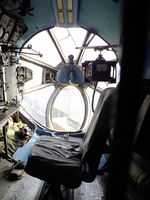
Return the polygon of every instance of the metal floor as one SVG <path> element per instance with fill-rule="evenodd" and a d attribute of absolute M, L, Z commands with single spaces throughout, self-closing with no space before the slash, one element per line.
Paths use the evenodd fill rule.
<path fill-rule="evenodd" d="M 41 187 L 43 183 L 44 182 L 36 178 L 30 176 L 26 174 L 24 174 L 22 178 L 22 179 L 13 182 L 11 181 L 0 182 L 0 186 L 1 200 L 38 200 L 37 196 L 38 196 L 39 193 L 37 192 L 41 191 Z M 83 182 L 80 187 L 74 190 L 73 191 L 70 199 L 73 200 L 103 200 L 104 198 L 104 187 L 99 177 L 97 178 L 96 178 L 94 182 L 90 183 L 87 183 Z M 3 184 L 2 188 L 1 185 L 1 184 Z M 3 195 L 1 194 L 4 193 Z M 4 185 L 5 183 L 5 187 Z"/>
<path fill-rule="evenodd" d="M 26 174 L 25 173 L 21 179 L 16 181 L 2 180 L 0 182 L 0 186 L 1 200 L 34 200 L 38 199 L 36 197 L 41 186 L 42 182 L 42 181 L 36 178 L 30 176 Z"/>
<path fill-rule="evenodd" d="M 74 190 L 74 200 L 103 200 L 104 198 L 104 186 L 101 181 L 100 176 L 99 178 L 97 177 L 94 182 L 90 183 L 88 183 L 82 182 L 81 186 L 78 188 Z"/>

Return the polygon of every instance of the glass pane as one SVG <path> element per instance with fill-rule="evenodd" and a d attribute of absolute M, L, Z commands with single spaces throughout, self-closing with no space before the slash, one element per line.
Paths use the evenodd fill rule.
<path fill-rule="evenodd" d="M 52 110 L 52 122 L 54 130 L 65 131 L 75 131 L 79 130 L 83 122 L 85 113 L 85 106 L 83 98 L 80 91 L 75 87 L 73 86 L 68 86 L 63 89 L 62 89 L 55 100 Z"/>
<path fill-rule="evenodd" d="M 55 100 L 51 112 L 53 128 L 60 131 L 75 131 L 79 130 L 84 121 L 85 111 L 85 103 L 80 91 L 76 87 L 72 86 L 67 86 L 61 91 Z M 68 61 L 68 55 L 73 54 L 74 56 L 74 61 L 78 57 L 80 50 L 75 47 L 82 47 L 87 31 L 81 28 L 60 28 L 56 27 L 51 29 L 50 30 L 59 49 L 65 57 L 66 61 Z M 39 33 L 32 38 L 25 46 L 26 48 L 30 43 L 32 47 L 36 52 L 29 50 L 22 50 L 23 52 L 32 53 L 39 52 L 44 55 L 41 57 L 36 55 L 26 54 L 25 55 L 35 59 L 46 63 L 54 67 L 61 63 L 61 59 L 56 48 L 47 31 L 46 30 Z M 31 93 L 24 95 L 24 99 L 21 103 L 26 109 L 33 118 L 43 125 L 46 125 L 45 118 L 45 114 L 47 103 L 51 94 L 54 90 L 54 87 L 47 87 Z M 33 70 L 33 79 L 26 83 L 25 84 L 24 88 L 27 89 L 40 85 L 42 85 L 42 77 L 43 69 L 36 65 L 20 60 L 21 64 Z M 96 60 L 100 52 L 93 49 L 85 49 L 82 59 L 82 63 L 87 60 Z M 89 46 L 97 46 L 106 45 L 108 44 L 99 37 L 95 35 L 91 42 L 90 42 Z M 117 58 L 114 52 L 105 50 L 101 52 L 103 56 L 106 60 L 112 60 Z M 103 89 L 109 86 L 107 83 L 101 82 L 96 86 Z M 91 103 L 92 99 L 93 90 L 88 87 L 87 92 Z M 94 107 L 95 108 L 99 97 L 99 93 L 95 92 Z M 91 104 L 87 106 L 89 106 L 89 110 L 91 110 Z M 88 41 L 89 41 L 93 34 L 92 34 Z M 86 126 L 87 128 L 87 121 Z"/>
<path fill-rule="evenodd" d="M 100 51 L 95 51 L 94 48 L 92 49 L 86 49 L 81 62 L 83 63 L 84 61 L 89 60 L 93 60 L 97 59 L 99 54 L 100 54 Z M 95 36 L 89 45 L 90 46 L 99 46 L 108 45 L 107 43 L 98 36 Z M 101 52 L 105 60 L 111 60 L 116 59 L 116 56 L 114 52 L 113 51 L 109 51 L 105 50 Z"/>
<path fill-rule="evenodd" d="M 63 28 L 53 28 L 51 30 L 57 39 L 58 42 L 64 54 L 66 59 L 68 60 L 68 55 L 72 54 L 73 56 L 74 54 L 74 60 L 76 60 L 78 55 L 80 51 L 79 49 L 76 49 L 76 47 L 81 47 L 85 37 L 87 31 L 85 29 L 79 28 L 67 28 L 69 29 Z"/>
<path fill-rule="evenodd" d="M 51 87 L 46 87 L 37 91 L 24 95 L 23 100 L 22 99 L 21 104 L 23 107 L 36 121 L 45 126 L 46 124 L 45 119 L 45 115 L 47 103 L 50 97 L 50 96 L 54 90 L 54 86 L 49 86 Z"/>
<path fill-rule="evenodd" d="M 52 66 L 54 67 L 58 65 L 61 61 L 60 57 L 56 48 L 47 32 L 48 31 L 42 31 L 36 35 L 30 40 L 26 43 L 25 47 L 27 47 L 30 43 L 32 46 L 32 48 L 38 52 L 39 52 L 43 55 L 42 57 L 35 55 L 28 55 L 27 53 L 27 56 L 29 56 L 37 60 L 47 63 Z M 36 53 L 31 50 L 22 50 L 22 52 L 34 53 Z"/>

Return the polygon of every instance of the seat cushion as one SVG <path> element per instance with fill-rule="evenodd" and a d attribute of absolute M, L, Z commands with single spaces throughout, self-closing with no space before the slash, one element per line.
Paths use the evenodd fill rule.
<path fill-rule="evenodd" d="M 61 184 L 67 186 L 71 188 L 75 188 L 79 186 L 81 183 L 81 163 L 80 142 L 78 141 L 72 140 L 68 140 L 64 138 L 58 137 L 45 136 L 41 136 L 40 138 L 34 146 L 29 156 L 25 169 L 26 172 L 32 176 L 36 177 L 43 180 L 53 184 Z"/>

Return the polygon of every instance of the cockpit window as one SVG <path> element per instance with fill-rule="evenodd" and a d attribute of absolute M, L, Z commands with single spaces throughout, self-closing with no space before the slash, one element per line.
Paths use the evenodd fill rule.
<path fill-rule="evenodd" d="M 25 44 L 25 48 L 26 48 L 30 45 L 32 45 L 32 49 L 25 49 L 21 51 L 26 53 L 24 54 L 20 54 L 28 59 L 28 57 L 43 62 L 48 63 L 50 65 L 55 67 L 56 66 L 61 62 L 61 59 L 55 46 L 53 42 L 49 36 L 47 31 L 46 30 L 37 34 L 33 37 Z M 37 54 L 40 53 L 39 55 Z"/>
<path fill-rule="evenodd" d="M 45 116 L 47 104 L 48 101 L 55 88 L 53 87 L 55 86 L 46 86 L 41 89 L 36 90 L 36 89 L 31 92 L 25 93 L 21 102 L 21 105 L 30 116 L 39 123 L 43 125 L 44 126 L 46 126 L 46 120 Z"/>
<path fill-rule="evenodd" d="M 80 47 L 85 46 L 92 46 L 92 47 L 96 46 L 107 45 L 105 41 L 95 34 L 82 28 L 60 28 L 56 27 L 51 29 L 45 30 L 39 33 L 30 39 L 25 45 L 25 49 L 23 49 L 21 53 L 22 57 L 31 58 L 44 62 L 54 67 L 58 67 L 56 66 L 63 61 L 67 62 L 68 60 L 68 55 L 72 54 L 73 56 L 74 54 L 74 60 L 77 60 L 80 52 L 81 51 Z M 82 54 L 80 60 L 79 59 L 80 64 L 86 60 L 94 60 L 98 57 L 99 53 L 99 51 L 94 51 L 94 48 L 89 49 L 84 48 Z M 106 51 L 106 50 L 102 52 L 103 57 L 107 60 L 115 59 L 116 57 L 114 51 Z M 31 45 L 31 48 L 27 49 L 26 48 L 30 47 Z"/>
<path fill-rule="evenodd" d="M 87 60 L 93 60 L 97 59 L 100 53 L 99 51 L 94 51 L 94 49 L 92 48 L 89 49 L 87 48 L 84 54 L 82 60 L 81 58 L 81 62 L 83 62 Z M 108 44 L 98 36 L 96 34 L 91 41 L 89 45 L 89 46 L 93 47 L 97 46 L 106 45 Z M 109 51 L 105 50 L 101 52 L 105 60 L 111 60 L 116 59 L 116 54 L 115 56 L 114 51 Z"/>
<path fill-rule="evenodd" d="M 92 92 L 94 87 L 90 87 L 86 84 L 81 86 L 69 82 L 65 85 L 58 83 L 58 76 L 62 68 L 69 64 L 69 55 L 73 55 L 75 66 L 81 69 L 82 65 L 85 61 L 96 60 L 101 52 L 104 59 L 108 61 L 116 59 L 116 55 L 112 49 L 101 51 L 97 51 L 93 48 L 96 46 L 104 46 L 108 44 L 93 31 L 80 28 L 62 28 L 54 27 L 40 32 L 31 38 L 23 47 L 20 56 L 20 64 L 32 70 L 32 79 L 25 82 L 23 87 L 24 91 L 24 97 L 21 104 L 30 115 L 39 123 L 53 130 L 62 131 L 77 131 L 81 129 L 86 130 L 89 121 L 92 115 Z M 104 88 L 109 86 L 108 84 L 100 82 L 97 85 L 98 89 L 95 93 L 95 100 L 93 105 L 93 109 L 95 109 L 100 93 Z"/>
<path fill-rule="evenodd" d="M 79 28 L 54 28 L 50 30 L 53 35 L 56 39 L 64 55 L 66 61 L 67 59 L 68 61 L 68 55 L 72 54 L 73 56 L 74 54 L 74 59 L 76 60 L 78 55 L 80 51 L 81 50 L 75 48 L 78 47 L 82 46 L 83 41 L 87 32 L 85 29 Z"/>
<path fill-rule="evenodd" d="M 81 127 L 83 123 L 85 116 L 85 111 L 86 109 L 83 95 L 83 91 L 81 94 L 81 90 L 74 86 L 66 86 L 60 90 L 51 102 L 51 98 L 50 100 L 50 107 L 46 108 L 48 109 L 48 120 L 47 125 L 52 129 L 60 131 L 78 131 Z"/>

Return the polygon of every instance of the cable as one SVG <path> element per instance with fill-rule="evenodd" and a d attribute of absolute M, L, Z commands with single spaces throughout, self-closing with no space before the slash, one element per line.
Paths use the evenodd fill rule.
<path fill-rule="evenodd" d="M 98 82 L 93 83 L 95 84 L 94 89 L 94 91 L 92 97 L 92 111 L 94 114 L 95 109 L 94 108 L 94 102 L 95 94 Z"/>

